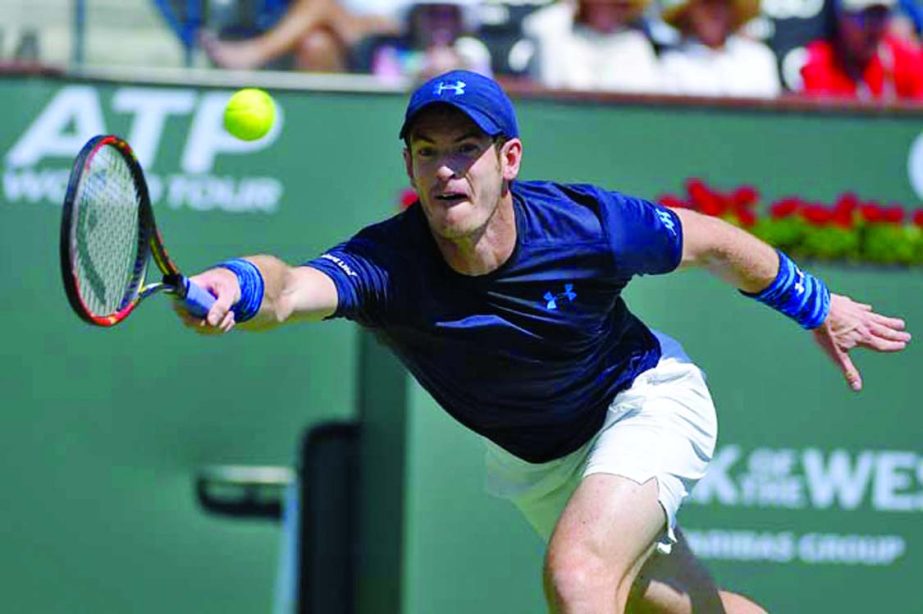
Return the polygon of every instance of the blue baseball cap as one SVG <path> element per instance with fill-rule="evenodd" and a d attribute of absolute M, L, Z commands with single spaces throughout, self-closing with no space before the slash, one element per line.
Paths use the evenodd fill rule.
<path fill-rule="evenodd" d="M 398 137 L 404 140 L 414 120 L 422 110 L 434 104 L 448 104 L 465 113 L 483 132 L 492 137 L 500 135 L 510 138 L 519 137 L 519 131 L 514 109 L 511 101 L 498 83 L 490 78 L 474 72 L 462 70 L 456 70 L 445 73 L 427 81 L 413 92 L 407 107 L 404 121 Z"/>

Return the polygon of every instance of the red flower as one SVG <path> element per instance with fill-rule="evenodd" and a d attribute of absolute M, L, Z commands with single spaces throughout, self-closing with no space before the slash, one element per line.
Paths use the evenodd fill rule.
<path fill-rule="evenodd" d="M 780 219 L 789 217 L 798 211 L 802 205 L 802 201 L 796 197 L 788 197 L 773 203 L 770 207 L 770 215 L 772 219 Z"/>
<path fill-rule="evenodd" d="M 731 193 L 730 198 L 733 207 L 737 208 L 748 207 L 754 205 L 758 201 L 759 195 L 758 191 L 752 186 L 747 185 L 743 186 L 740 186 Z"/>
<path fill-rule="evenodd" d="M 832 220 L 834 215 L 833 211 L 819 204 L 808 204 L 802 208 L 801 213 L 802 217 L 811 224 L 815 226 L 820 226 L 828 224 Z"/>
<path fill-rule="evenodd" d="M 874 202 L 868 202 L 860 205 L 859 207 L 861 216 L 866 222 L 875 223 L 883 221 L 884 217 L 884 211 L 881 206 Z"/>
<path fill-rule="evenodd" d="M 756 224 L 757 218 L 756 214 L 748 209 L 742 208 L 738 208 L 735 212 L 736 217 L 744 227 L 751 227 Z"/>
<path fill-rule="evenodd" d="M 892 205 L 884 209 L 883 216 L 883 221 L 893 224 L 902 224 L 905 217 L 905 210 L 899 205 Z"/>
<path fill-rule="evenodd" d="M 847 192 L 840 195 L 835 204 L 835 208 L 839 210 L 846 210 L 851 211 L 859 206 L 859 201 L 857 195 L 851 192 Z"/>
<path fill-rule="evenodd" d="M 923 227 L 923 209 L 917 209 L 912 216 L 912 221 L 914 225 L 919 227 Z"/>
<path fill-rule="evenodd" d="M 853 226 L 854 213 L 859 204 L 857 196 L 853 193 L 844 193 L 839 197 L 834 206 L 832 220 L 834 224 L 842 228 L 848 229 Z"/>
<path fill-rule="evenodd" d="M 813 226 L 824 226 L 830 223 L 833 218 L 833 211 L 822 205 L 818 204 L 808 204 L 801 208 L 801 215 L 807 222 Z"/>
<path fill-rule="evenodd" d="M 695 191 L 710 191 L 706 184 L 702 179 L 695 177 L 686 180 L 686 189 L 689 194 L 691 194 Z"/>
<path fill-rule="evenodd" d="M 841 210 L 834 209 L 831 220 L 835 226 L 845 229 L 850 229 L 853 225 L 853 219 L 852 212 L 845 212 Z"/>
<path fill-rule="evenodd" d="M 687 181 L 687 190 L 691 198 L 693 208 L 705 214 L 713 216 L 720 216 L 724 214 L 727 209 L 727 203 L 725 198 L 721 195 L 707 186 L 702 180 L 694 178 Z"/>

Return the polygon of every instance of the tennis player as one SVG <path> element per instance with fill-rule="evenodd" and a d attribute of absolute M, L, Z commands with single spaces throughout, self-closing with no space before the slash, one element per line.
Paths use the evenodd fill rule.
<path fill-rule="evenodd" d="M 689 549 L 676 525 L 677 508 L 706 470 L 714 450 L 717 430 L 714 406 L 702 374 L 676 341 L 651 329 L 629 311 L 620 293 L 634 275 L 667 273 L 683 267 L 704 267 L 753 299 L 782 312 L 809 331 L 857 392 L 863 383 L 847 352 L 859 346 L 890 353 L 904 349 L 910 339 L 901 320 L 876 314 L 871 307 L 829 292 L 824 283 L 760 240 L 716 218 L 668 208 L 596 186 L 517 180 L 523 149 L 512 103 L 494 80 L 469 72 L 454 71 L 429 80 L 412 94 L 401 131 L 406 169 L 419 201 L 400 214 L 367 228 L 315 259 L 294 267 L 266 254 L 230 260 L 191 279 L 218 297 L 206 320 L 196 321 L 179 309 L 187 324 L 203 332 L 226 332 L 235 327 L 262 329 L 296 321 L 346 317 L 376 331 L 444 410 L 486 439 L 489 490 L 512 501 L 548 543 L 544 572 L 548 608 L 561 613 L 660 612 L 763 612 L 760 607 L 741 595 L 719 590 Z"/>

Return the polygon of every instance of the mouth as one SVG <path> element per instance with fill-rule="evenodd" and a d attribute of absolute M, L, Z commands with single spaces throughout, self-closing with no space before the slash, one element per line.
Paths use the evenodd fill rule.
<path fill-rule="evenodd" d="M 435 194 L 435 200 L 449 206 L 455 205 L 468 200 L 468 196 L 464 193 L 447 191 Z"/>

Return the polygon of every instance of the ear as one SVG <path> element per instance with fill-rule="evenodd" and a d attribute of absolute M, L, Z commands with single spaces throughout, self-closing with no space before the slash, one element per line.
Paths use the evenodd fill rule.
<path fill-rule="evenodd" d="M 408 177 L 410 185 L 416 190 L 416 186 L 413 171 L 412 158 L 409 149 L 405 148 L 403 151 L 403 157 L 405 166 L 405 170 Z"/>
<path fill-rule="evenodd" d="M 505 142 L 500 151 L 500 157 L 503 179 L 507 181 L 513 181 L 518 175 L 522 157 L 522 141 L 516 137 Z"/>

